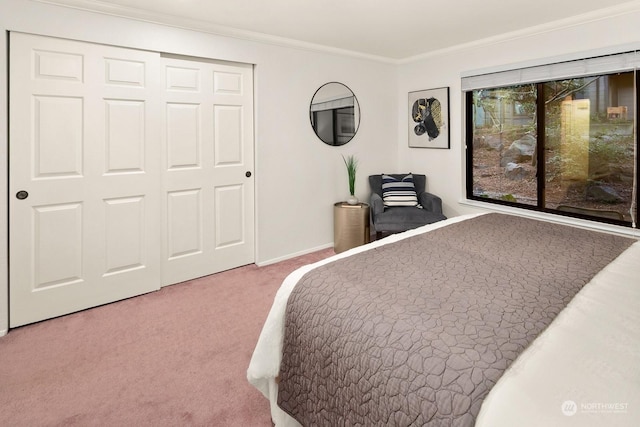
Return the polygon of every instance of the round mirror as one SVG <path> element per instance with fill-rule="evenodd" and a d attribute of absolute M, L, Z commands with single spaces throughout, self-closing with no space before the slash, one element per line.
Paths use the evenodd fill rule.
<path fill-rule="evenodd" d="M 356 133 L 358 129 L 360 121 L 360 112 L 358 102 L 354 94 L 348 87 L 341 83 L 331 82 L 320 87 L 315 93 L 312 99 L 310 107 L 310 116 L 311 124 L 317 136 L 324 142 L 329 145 L 336 146 L 344 145 L 352 139 Z"/>

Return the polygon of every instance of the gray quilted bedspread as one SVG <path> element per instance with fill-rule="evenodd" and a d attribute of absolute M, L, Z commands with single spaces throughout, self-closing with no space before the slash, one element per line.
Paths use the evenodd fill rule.
<path fill-rule="evenodd" d="M 287 307 L 283 356 L 279 381 L 278 405 L 305 426 L 418 426 L 470 426 L 474 424 L 484 398 L 505 370 L 595 274 L 633 243 L 632 239 L 502 214 L 487 214 L 327 264 L 306 274 L 292 292 Z"/>

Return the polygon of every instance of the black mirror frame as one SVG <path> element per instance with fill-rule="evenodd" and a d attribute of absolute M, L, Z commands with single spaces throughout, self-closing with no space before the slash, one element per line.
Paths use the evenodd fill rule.
<path fill-rule="evenodd" d="M 311 127 L 318 138 L 327 145 L 334 146 L 341 146 L 346 144 L 354 138 L 360 126 L 360 108 L 358 100 L 353 91 L 346 85 L 340 82 L 332 81 L 324 84 L 317 89 L 311 99 L 309 107 L 309 115 Z M 338 108 L 325 111 L 330 111 L 331 116 L 329 125 L 332 129 L 332 133 L 331 138 L 323 138 L 318 132 L 316 126 L 318 122 L 318 112 L 312 111 L 315 99 L 318 93 L 326 86 L 336 84 L 342 86 L 351 93 L 353 100 L 353 105 L 349 107 Z M 346 123 L 342 126 L 344 120 L 348 120 L 348 116 L 352 118 L 352 123 Z M 339 110 L 347 110 L 346 114 Z M 349 115 L 350 108 L 352 111 Z"/>

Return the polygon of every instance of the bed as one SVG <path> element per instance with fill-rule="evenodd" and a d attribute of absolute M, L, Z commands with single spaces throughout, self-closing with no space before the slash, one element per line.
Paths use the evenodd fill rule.
<path fill-rule="evenodd" d="M 247 372 L 248 380 L 269 399 L 275 426 L 321 425 L 546 426 L 640 425 L 640 243 L 635 239 L 505 214 L 492 213 L 457 217 L 392 236 L 303 267 L 290 274 L 279 289 L 256 346 Z"/>

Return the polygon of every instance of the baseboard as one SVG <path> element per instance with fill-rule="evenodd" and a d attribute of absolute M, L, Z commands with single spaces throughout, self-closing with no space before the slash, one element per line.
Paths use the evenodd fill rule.
<path fill-rule="evenodd" d="M 7 329 L 3 329 L 5 330 L 0 330 L 0 337 L 2 337 L 6 335 L 7 335 L 8 331 Z"/>
<path fill-rule="evenodd" d="M 309 249 L 293 253 L 283 256 L 260 262 L 256 262 L 257 266 L 261 267 L 287 260 L 293 258 L 326 249 L 334 246 L 333 241 L 324 245 L 319 246 Z"/>

